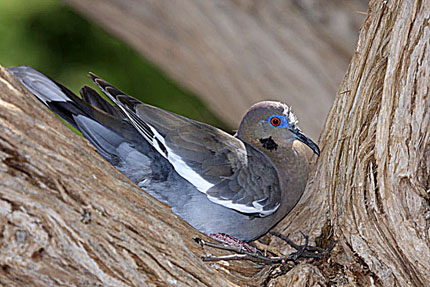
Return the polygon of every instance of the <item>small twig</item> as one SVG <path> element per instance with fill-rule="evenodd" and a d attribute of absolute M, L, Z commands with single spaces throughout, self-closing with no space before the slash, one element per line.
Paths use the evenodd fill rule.
<path fill-rule="evenodd" d="M 280 254 L 278 250 L 275 250 L 275 248 L 265 244 L 258 240 L 256 241 L 253 242 L 253 243 L 258 250 L 263 251 L 262 253 L 263 255 L 275 257 L 276 256 L 282 256 L 284 255 Z"/>
<path fill-rule="evenodd" d="M 238 254 L 219 256 L 203 256 L 202 260 L 207 262 L 222 261 L 245 260 L 263 264 L 273 264 L 291 262 L 298 264 L 298 258 L 307 258 L 320 259 L 331 252 L 336 242 L 333 239 L 327 249 L 314 246 L 309 246 L 309 237 L 302 233 L 305 240 L 305 244 L 301 245 L 295 243 L 286 236 L 272 230 L 270 234 L 274 235 L 285 241 L 285 242 L 298 251 L 292 253 L 287 256 L 266 256 L 262 251 L 257 249 L 257 252 L 251 252 L 240 246 L 232 246 L 223 244 L 219 244 L 205 241 L 197 237 L 193 239 L 203 247 L 206 246 L 222 250 L 232 251 L 238 253 Z"/>
<path fill-rule="evenodd" d="M 265 264 L 272 264 L 279 263 L 288 258 L 282 257 L 268 257 L 260 255 L 248 254 L 232 254 L 234 255 L 214 256 L 206 256 L 202 257 L 202 260 L 206 262 L 222 261 L 243 260 L 248 260 L 256 263 Z"/>
<path fill-rule="evenodd" d="M 240 247 L 231 246 L 223 245 L 205 241 L 199 238 L 194 238 L 195 241 L 202 246 L 207 246 L 218 249 L 237 252 L 238 254 L 229 255 L 221 256 L 206 256 L 202 257 L 202 261 L 206 261 L 237 260 L 249 260 L 258 263 L 270 264 L 279 263 L 288 258 L 286 256 L 280 256 L 270 257 L 262 255 L 258 252 L 253 253 L 249 252 L 244 249 Z"/>
<path fill-rule="evenodd" d="M 207 246 L 218 249 L 230 251 L 233 251 L 237 253 L 244 254 L 258 254 L 246 251 L 245 249 L 239 246 L 232 246 L 223 244 L 219 244 L 205 241 L 203 239 L 196 237 L 193 240 L 202 246 Z"/>

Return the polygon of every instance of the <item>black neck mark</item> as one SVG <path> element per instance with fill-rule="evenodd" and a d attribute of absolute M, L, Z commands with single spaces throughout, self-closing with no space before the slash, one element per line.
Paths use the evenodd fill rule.
<path fill-rule="evenodd" d="M 263 138 L 259 139 L 259 140 L 263 147 L 264 148 L 268 149 L 270 151 L 277 150 L 278 144 L 273 140 L 271 136 L 267 138 Z"/>

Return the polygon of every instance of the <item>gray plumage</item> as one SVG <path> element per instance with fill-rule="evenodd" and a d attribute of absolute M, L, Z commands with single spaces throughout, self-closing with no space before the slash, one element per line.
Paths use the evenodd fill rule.
<path fill-rule="evenodd" d="M 82 100 L 66 88 L 30 67 L 20 66 L 7 69 L 46 105 L 77 129 L 94 145 L 103 157 L 140 187 L 158 199 L 170 205 L 173 211 L 197 229 L 207 234 L 224 233 L 245 241 L 256 239 L 265 233 L 291 211 L 300 198 L 305 188 L 308 173 L 303 142 L 319 155 L 319 148 L 299 130 L 296 119 L 288 106 L 278 102 L 262 102 L 254 105 L 247 113 L 234 137 L 218 129 L 140 102 L 120 91 L 95 75 L 90 74 L 91 78 L 117 106 L 112 106 L 94 90 L 86 86 L 81 89 Z"/>

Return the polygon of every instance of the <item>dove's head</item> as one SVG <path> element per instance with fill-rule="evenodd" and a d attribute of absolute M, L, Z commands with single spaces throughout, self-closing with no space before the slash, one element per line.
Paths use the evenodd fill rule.
<path fill-rule="evenodd" d="M 297 125 L 298 121 L 294 114 L 292 113 L 291 108 L 284 104 L 279 102 L 269 101 L 264 101 L 256 104 L 251 107 L 243 118 L 237 133 L 237 137 L 261 149 L 265 148 L 269 150 L 276 150 L 279 145 L 289 145 L 291 146 L 294 140 L 300 141 L 313 150 L 313 152 L 319 155 L 320 151 L 317 145 L 301 131 Z"/>

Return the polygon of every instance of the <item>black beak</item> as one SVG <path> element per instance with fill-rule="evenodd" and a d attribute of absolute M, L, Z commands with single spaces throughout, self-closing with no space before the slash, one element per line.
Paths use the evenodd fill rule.
<path fill-rule="evenodd" d="M 318 146 L 309 138 L 303 133 L 299 130 L 298 129 L 292 132 L 296 135 L 296 137 L 297 139 L 305 144 L 310 148 L 314 151 L 313 152 L 319 156 L 320 154 L 320 150 Z"/>

